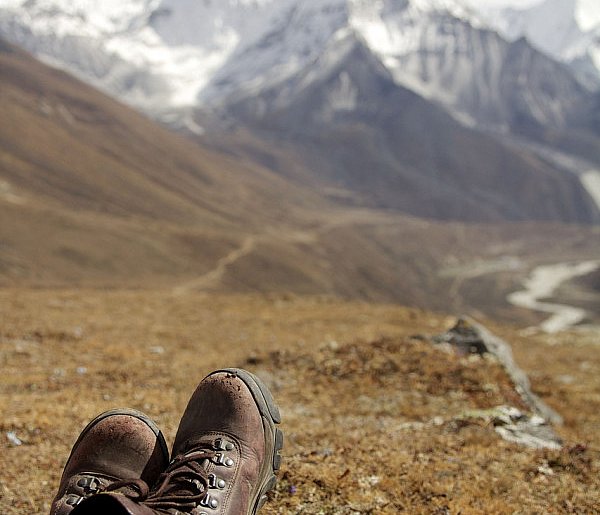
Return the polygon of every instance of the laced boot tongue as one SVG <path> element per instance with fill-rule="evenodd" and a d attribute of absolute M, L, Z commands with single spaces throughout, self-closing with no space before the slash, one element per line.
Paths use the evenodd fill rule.
<path fill-rule="evenodd" d="M 145 505 L 159 511 L 175 510 L 180 511 L 190 511 L 199 506 L 216 507 L 208 492 L 211 482 L 207 468 L 210 462 L 218 454 L 204 443 L 176 457 L 160 477 L 157 486 L 147 497 L 144 501 Z"/>
<path fill-rule="evenodd" d="M 141 479 L 132 479 L 128 480 L 122 480 L 116 481 L 107 486 L 103 491 L 108 493 L 113 492 L 118 492 L 128 497 L 133 500 L 143 500 L 147 498 L 149 494 L 149 488 L 146 482 Z"/>

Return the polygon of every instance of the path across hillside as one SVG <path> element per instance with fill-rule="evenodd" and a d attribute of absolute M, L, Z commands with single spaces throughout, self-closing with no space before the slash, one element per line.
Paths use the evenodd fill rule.
<path fill-rule="evenodd" d="M 333 213 L 330 217 L 324 216 L 325 221 L 313 227 L 303 230 L 292 230 L 273 228 L 268 228 L 264 233 L 248 235 L 241 242 L 239 246 L 218 260 L 213 268 L 199 277 L 186 282 L 174 288 L 173 293 L 179 295 L 189 292 L 206 290 L 218 286 L 229 268 L 238 261 L 252 253 L 261 244 L 276 242 L 284 242 L 292 244 L 316 244 L 323 235 L 339 227 L 354 225 L 387 225 L 401 223 L 401 218 L 377 211 L 367 210 L 353 210 Z"/>

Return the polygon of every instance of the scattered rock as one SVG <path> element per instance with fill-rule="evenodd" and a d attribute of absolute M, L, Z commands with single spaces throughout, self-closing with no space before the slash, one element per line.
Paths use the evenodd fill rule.
<path fill-rule="evenodd" d="M 500 406 L 495 408 L 486 410 L 476 410 L 470 411 L 464 414 L 463 419 L 475 418 L 482 419 L 488 423 L 493 425 L 495 430 L 503 439 L 533 448 L 540 448 L 561 449 L 562 442 L 552 429 L 545 419 L 537 415 L 529 415 L 514 407 L 510 406 Z"/>
<path fill-rule="evenodd" d="M 21 446 L 24 442 L 17 436 L 16 432 L 12 431 L 8 431 L 6 434 L 7 438 L 11 445 L 16 446 Z"/>
<path fill-rule="evenodd" d="M 531 391 L 530 383 L 526 374 L 515 364 L 510 345 L 490 332 L 486 328 L 469 317 L 462 316 L 451 330 L 434 338 L 435 343 L 448 343 L 454 346 L 462 352 L 474 353 L 479 355 L 490 354 L 496 357 L 512 380 L 516 390 L 526 404 L 532 411 L 551 423 L 562 424 L 563 420 L 561 416 L 546 404 Z"/>
<path fill-rule="evenodd" d="M 263 361 L 264 360 L 260 357 L 254 354 L 251 354 L 246 360 L 246 364 L 249 365 L 258 365 L 262 363 Z"/>

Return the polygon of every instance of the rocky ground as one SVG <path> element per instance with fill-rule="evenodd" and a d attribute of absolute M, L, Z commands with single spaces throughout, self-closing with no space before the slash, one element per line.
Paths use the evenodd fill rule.
<path fill-rule="evenodd" d="M 455 322 L 448 316 L 395 306 L 345 302 L 331 298 L 282 295 L 223 295 L 165 291 L 55 290 L 0 290 L 0 514 L 46 513 L 71 446 L 86 422 L 102 410 L 125 405 L 145 411 L 155 419 L 171 442 L 188 397 L 203 376 L 219 366 L 242 366 L 258 374 L 268 383 L 282 409 L 285 436 L 284 461 L 278 486 L 262 513 L 346 514 L 355 513 L 599 513 L 600 483 L 600 349 L 598 333 L 577 331 L 549 336 L 483 321 L 488 328 L 512 344 L 516 362 L 528 373 L 534 392 L 564 417 L 564 425 L 554 428 L 563 441 L 561 448 L 531 448 L 501 439 L 497 406 L 509 406 L 528 412 L 504 370 L 494 358 L 460 354 L 446 344 L 433 344 L 432 337 L 445 331 Z"/>

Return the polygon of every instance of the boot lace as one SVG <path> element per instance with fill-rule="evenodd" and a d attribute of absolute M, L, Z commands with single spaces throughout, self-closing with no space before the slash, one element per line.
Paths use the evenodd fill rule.
<path fill-rule="evenodd" d="M 160 513 L 167 513 L 169 509 L 179 512 L 190 512 L 199 506 L 214 509 L 218 508 L 218 501 L 208 493 L 211 488 L 222 489 L 226 487 L 226 482 L 215 475 L 208 473 L 208 464 L 212 463 L 229 467 L 233 466 L 234 462 L 231 458 L 227 457 L 223 451 L 233 450 L 233 444 L 220 438 L 213 443 L 202 443 L 194 446 L 174 458 L 164 472 L 160 475 L 154 488 L 150 489 L 147 483 L 141 479 L 129 479 L 113 481 L 109 484 L 102 484 L 95 478 L 88 478 L 94 480 L 94 488 L 87 495 L 103 492 L 118 492 L 138 503 L 142 503 Z M 69 503 L 75 505 L 83 499 L 78 497 L 77 502 Z"/>
<path fill-rule="evenodd" d="M 158 479 L 157 486 L 143 498 L 138 499 L 150 508 L 161 510 L 176 509 L 180 511 L 191 511 L 199 505 L 206 505 L 210 507 L 211 500 L 207 490 L 211 487 L 211 479 L 206 469 L 209 461 L 219 457 L 219 453 L 205 445 L 201 445 L 188 450 L 185 454 L 176 456 Z"/>
<path fill-rule="evenodd" d="M 78 505 L 86 498 L 99 493 L 119 491 L 133 500 L 138 501 L 147 497 L 149 493 L 149 488 L 145 481 L 138 479 L 115 480 L 97 475 L 83 474 L 77 482 L 75 490 L 68 491 L 65 500 L 66 505 L 73 507 Z"/>

